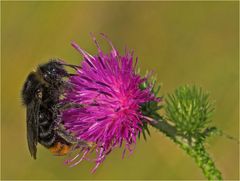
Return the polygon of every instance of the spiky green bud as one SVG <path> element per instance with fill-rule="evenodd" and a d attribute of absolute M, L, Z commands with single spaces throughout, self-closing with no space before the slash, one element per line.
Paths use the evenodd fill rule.
<path fill-rule="evenodd" d="M 187 137 L 196 137 L 200 135 L 204 130 L 207 126 L 210 120 L 210 117 L 214 109 L 213 104 L 209 100 L 209 95 L 202 90 L 202 89 L 195 86 L 191 86 L 185 85 L 187 86 L 182 86 L 176 89 L 174 93 L 167 96 L 166 103 L 166 107 L 165 107 L 167 119 L 173 122 L 178 132 L 179 132 Z"/>

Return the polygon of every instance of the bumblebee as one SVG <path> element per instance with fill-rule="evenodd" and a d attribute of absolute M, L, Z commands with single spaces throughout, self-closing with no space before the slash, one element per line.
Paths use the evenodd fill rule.
<path fill-rule="evenodd" d="M 51 151 L 55 155 L 65 155 L 70 152 L 73 147 L 77 147 L 86 145 L 86 143 L 84 142 L 77 141 L 72 134 L 65 129 L 59 117 L 59 111 L 61 107 L 59 103 L 60 97 L 68 86 L 65 79 L 75 74 L 70 74 L 65 70 L 64 66 L 68 66 L 75 69 L 80 68 L 74 65 L 66 64 L 62 61 L 58 60 L 51 60 L 45 64 L 39 65 L 36 71 L 31 72 L 27 77 L 22 89 L 22 97 L 23 103 L 26 107 L 27 136 L 28 147 L 31 155 L 36 160 L 37 148 L 37 144 L 39 143 Z"/>

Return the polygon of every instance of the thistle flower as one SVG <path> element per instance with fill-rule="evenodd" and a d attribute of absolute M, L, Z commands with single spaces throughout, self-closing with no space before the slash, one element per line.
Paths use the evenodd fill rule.
<path fill-rule="evenodd" d="M 70 89 L 66 91 L 64 101 L 81 105 L 81 107 L 70 108 L 62 112 L 62 119 L 66 128 L 70 131 L 73 132 L 77 139 L 85 141 L 89 143 L 93 143 L 97 158 L 95 159 L 96 165 L 92 172 L 103 162 L 107 154 L 109 154 L 114 148 L 124 146 L 124 156 L 125 150 L 129 150 L 131 153 L 136 143 L 136 138 L 140 132 L 141 134 L 144 117 L 141 111 L 141 105 L 151 101 L 158 101 L 158 100 L 151 91 L 151 87 L 149 87 L 142 89 L 141 86 L 147 79 L 146 77 L 143 78 L 136 73 L 137 59 L 133 61 L 133 52 L 126 50 L 124 55 L 120 55 L 118 51 L 114 47 L 111 42 L 104 34 L 103 36 L 110 45 L 112 49 L 109 54 L 104 54 L 94 36 L 93 38 L 98 50 L 98 54 L 94 56 L 89 54 L 73 42 L 72 45 L 83 57 L 83 61 L 80 69 L 77 69 L 76 75 L 69 78 L 69 83 L 72 85 Z M 89 148 L 83 148 L 82 150 L 83 154 L 80 160 L 73 165 L 75 165 L 87 158 L 87 154 L 93 150 Z"/>

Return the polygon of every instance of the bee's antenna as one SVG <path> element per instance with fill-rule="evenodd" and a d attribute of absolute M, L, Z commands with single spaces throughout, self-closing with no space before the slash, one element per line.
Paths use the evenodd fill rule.
<path fill-rule="evenodd" d="M 68 73 L 68 76 L 71 77 L 73 76 L 77 76 L 77 74 Z"/>
<path fill-rule="evenodd" d="M 66 66 L 70 67 L 76 70 L 79 69 L 83 68 L 82 67 L 77 65 L 69 64 L 65 63 L 65 61 L 61 59 L 59 59 L 60 64 Z"/>
<path fill-rule="evenodd" d="M 80 66 L 69 64 L 62 63 L 62 65 L 70 67 L 76 70 L 79 69 L 83 68 Z"/>

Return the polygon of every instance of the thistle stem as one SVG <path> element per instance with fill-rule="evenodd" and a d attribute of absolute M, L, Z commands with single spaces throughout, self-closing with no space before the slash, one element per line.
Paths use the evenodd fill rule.
<path fill-rule="evenodd" d="M 194 158 L 195 161 L 200 168 L 201 168 L 203 173 L 208 180 L 222 180 L 221 172 L 217 169 L 215 165 L 213 160 L 212 160 L 204 147 L 204 145 L 200 143 L 193 146 L 194 147 L 188 145 L 180 144 L 180 147 L 187 152 L 187 154 Z"/>
<path fill-rule="evenodd" d="M 205 177 L 209 180 L 222 180 L 221 172 L 217 169 L 213 161 L 207 152 L 202 142 L 194 143 L 196 144 L 192 145 L 185 141 L 182 140 L 186 139 L 181 135 L 178 134 L 176 128 L 165 120 L 164 120 L 160 117 L 156 118 L 158 119 L 149 119 L 149 123 L 160 131 L 162 132 L 174 142 L 180 146 L 186 153 L 194 159 L 197 164 L 201 169 Z"/>

